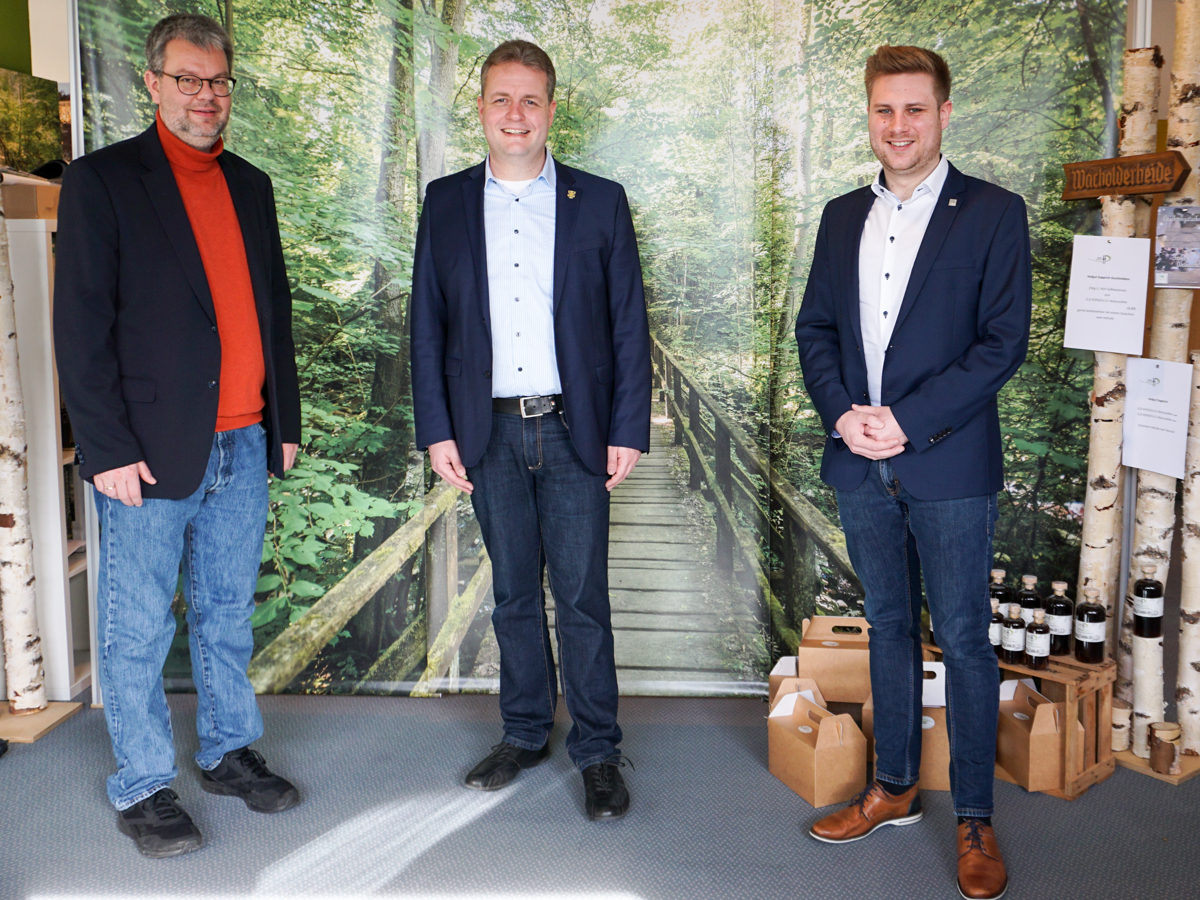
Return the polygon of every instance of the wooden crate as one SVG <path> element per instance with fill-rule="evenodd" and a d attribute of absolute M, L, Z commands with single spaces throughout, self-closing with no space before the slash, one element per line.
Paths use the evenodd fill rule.
<path fill-rule="evenodd" d="M 1112 659 L 1098 665 L 1084 664 L 1071 657 L 1052 656 L 1047 670 L 1035 670 L 998 661 L 1001 669 L 1019 676 L 1041 679 L 1042 693 L 1053 702 L 1063 702 L 1067 722 L 1077 717 L 1084 727 L 1084 745 L 1081 753 L 1077 747 L 1077 731 L 1073 728 L 1067 728 L 1064 744 L 1064 782 L 1061 789 L 1043 792 L 1062 799 L 1073 800 L 1080 796 L 1092 786 L 1106 779 L 1113 773 L 1116 763 L 1112 749 L 1112 708 L 1113 688 L 1116 678 L 1116 664 Z M 942 649 L 930 644 L 924 644 L 929 657 L 940 657 Z M 998 768 L 997 776 L 1010 781 L 1002 770 Z"/>

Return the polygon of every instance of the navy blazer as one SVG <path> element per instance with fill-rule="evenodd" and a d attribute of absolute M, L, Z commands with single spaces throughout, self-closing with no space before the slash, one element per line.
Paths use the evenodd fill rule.
<path fill-rule="evenodd" d="M 53 336 L 61 388 L 70 419 L 83 478 L 144 460 L 158 483 L 141 485 L 143 498 L 186 499 L 200 484 L 209 462 L 218 408 L 221 348 L 215 311 L 205 271 L 174 174 L 154 125 L 138 136 L 84 155 L 65 170 L 59 207 Z M 300 442 L 300 401 L 291 324 L 291 298 L 282 252 L 272 186 L 268 175 L 227 150 L 218 157 L 241 228 L 257 312 L 265 364 L 264 415 L 270 471 L 283 475 L 282 443 Z"/>
<path fill-rule="evenodd" d="M 1020 196 L 984 181 L 963 175 L 952 164 L 916 257 L 887 351 L 882 375 L 881 404 L 890 408 L 910 442 L 890 461 L 902 485 L 914 497 L 925 500 L 964 498 L 998 492 L 1004 484 L 997 393 L 1022 364 L 1027 350 L 1032 302 L 1031 259 L 1025 204 Z M 833 437 L 837 420 L 855 404 L 869 405 L 867 373 L 860 326 L 858 268 L 860 239 L 875 195 L 868 185 L 827 203 L 822 217 L 809 278 L 795 330 L 805 385 L 827 431 L 821 470 L 822 480 L 840 490 L 853 490 L 863 482 L 871 461 L 850 451 L 842 440 Z"/>
<path fill-rule="evenodd" d="M 563 396 L 564 416 L 575 448 L 585 465 L 596 474 L 606 474 L 609 445 L 649 451 L 651 390 L 650 343 L 639 256 L 628 201 L 621 185 L 555 162 L 557 195 L 553 277 L 553 308 L 555 345 Z M 454 438 L 464 465 L 470 467 L 479 462 L 489 442 L 492 414 L 490 309 L 484 228 L 484 163 L 429 183 L 420 219 L 415 252 L 411 313 L 411 359 L 416 441 L 419 448 Z"/>

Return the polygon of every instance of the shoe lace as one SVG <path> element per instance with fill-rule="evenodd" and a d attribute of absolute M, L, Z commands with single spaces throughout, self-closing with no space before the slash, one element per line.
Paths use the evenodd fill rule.
<path fill-rule="evenodd" d="M 966 823 L 968 828 L 967 836 L 968 848 L 968 852 L 972 850 L 978 850 L 984 853 L 983 842 L 983 823 L 976 819 L 968 819 Z"/>
<path fill-rule="evenodd" d="M 882 790 L 875 781 L 870 784 L 851 799 L 849 807 L 857 807 L 860 815 L 866 818 L 865 807 L 867 800 L 874 790 Z"/>
<path fill-rule="evenodd" d="M 628 766 L 631 770 L 635 770 L 633 762 L 623 755 L 618 753 L 603 760 L 593 770 L 597 788 L 601 790 L 611 790 L 615 784 L 614 776 L 619 768 Z"/>
<path fill-rule="evenodd" d="M 503 741 L 493 746 L 489 755 L 498 759 L 506 759 L 516 757 L 524 749 Z"/>
<path fill-rule="evenodd" d="M 155 793 L 149 800 L 147 810 L 161 823 L 168 823 L 182 818 L 184 814 L 182 809 L 177 804 L 179 797 L 173 790 L 164 788 Z"/>
<path fill-rule="evenodd" d="M 256 778 L 267 778 L 272 774 L 266 766 L 263 756 L 258 752 L 249 748 L 244 748 L 237 752 L 236 758 L 246 770 L 248 774 Z"/>

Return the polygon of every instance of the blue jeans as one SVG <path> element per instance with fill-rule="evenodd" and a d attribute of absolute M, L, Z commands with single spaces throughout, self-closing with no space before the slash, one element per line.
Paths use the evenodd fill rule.
<path fill-rule="evenodd" d="M 987 634 L 991 615 L 987 584 L 992 561 L 992 539 L 998 514 L 995 495 L 923 502 L 908 493 L 896 477 L 889 460 L 873 463 L 863 484 L 853 491 L 838 491 L 839 510 L 852 563 L 865 589 L 865 614 L 871 626 L 869 643 L 878 780 L 906 786 L 919 781 L 922 727 L 921 595 L 917 567 L 923 576 L 932 622 L 946 667 L 951 792 L 957 816 L 991 816 L 993 809 L 993 783 L 999 698 L 999 667 Z"/>
<path fill-rule="evenodd" d="M 142 507 L 130 506 L 95 492 L 101 533 L 97 605 L 100 654 L 99 677 L 117 771 L 106 780 L 109 799 L 119 809 L 128 808 L 170 784 L 178 774 L 170 719 L 161 675 L 176 629 L 171 607 L 182 563 L 193 674 L 197 695 L 198 766 L 208 771 L 216 767 L 225 753 L 247 746 L 262 736 L 263 724 L 246 670 L 253 651 L 252 614 L 268 505 L 265 431 L 257 424 L 215 434 L 207 470 L 198 489 L 184 500 L 144 499 Z"/>
<path fill-rule="evenodd" d="M 616 722 L 618 698 L 607 576 L 609 501 L 605 476 L 591 473 L 574 450 L 567 427 L 558 413 L 529 419 L 493 413 L 490 441 L 483 457 L 467 474 L 474 487 L 472 502 L 492 564 L 495 605 L 492 622 L 501 653 L 500 706 L 506 742 L 531 750 L 543 747 L 552 727 L 558 692 L 543 591 L 543 573 L 548 569 L 553 597 L 563 696 L 574 724 L 567 737 L 567 753 L 580 770 L 615 754 L 623 734 Z"/>

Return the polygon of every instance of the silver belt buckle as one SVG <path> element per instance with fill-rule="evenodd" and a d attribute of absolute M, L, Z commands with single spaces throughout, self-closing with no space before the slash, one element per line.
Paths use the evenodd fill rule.
<path fill-rule="evenodd" d="M 532 412 L 527 411 L 527 401 L 539 401 L 543 398 L 539 396 L 528 396 L 520 398 L 520 414 L 523 419 L 534 417 L 540 417 L 544 413 L 539 410 Z"/>

